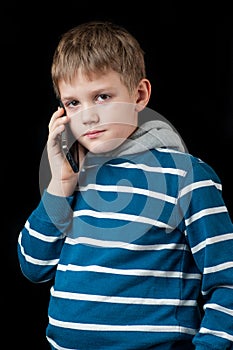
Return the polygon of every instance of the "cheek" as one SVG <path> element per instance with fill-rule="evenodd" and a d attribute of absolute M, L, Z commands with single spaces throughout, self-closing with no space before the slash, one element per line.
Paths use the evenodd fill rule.
<path fill-rule="evenodd" d="M 129 137 L 135 130 L 137 126 L 137 125 L 136 121 L 129 123 L 124 123 L 114 124 L 116 125 L 115 132 L 115 136 L 120 138 L 121 139 L 125 139 Z"/>
<path fill-rule="evenodd" d="M 130 103 L 114 102 L 116 103 L 111 103 L 99 110 L 101 117 L 102 122 L 111 123 L 130 124 L 135 124 L 135 122 L 136 108 L 134 104 Z"/>
<path fill-rule="evenodd" d="M 72 133 L 74 135 L 75 139 L 78 139 L 83 132 L 84 132 L 84 128 L 83 123 L 82 123 L 80 118 L 76 117 L 72 117 L 69 125 Z"/>

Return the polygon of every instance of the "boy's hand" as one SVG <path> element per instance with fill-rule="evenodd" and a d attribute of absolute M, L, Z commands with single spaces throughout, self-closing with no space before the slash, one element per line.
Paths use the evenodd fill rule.
<path fill-rule="evenodd" d="M 48 186 L 47 191 L 52 194 L 60 196 L 68 196 L 72 195 L 75 188 L 77 184 L 78 178 L 78 173 L 74 173 L 62 150 L 61 145 L 61 133 L 65 130 L 65 126 L 69 121 L 69 116 L 63 116 L 64 112 L 63 108 L 59 107 L 58 106 L 58 110 L 53 114 L 49 124 L 49 133 L 47 143 L 47 148 L 48 158 L 50 166 L 51 172 L 51 180 Z"/>

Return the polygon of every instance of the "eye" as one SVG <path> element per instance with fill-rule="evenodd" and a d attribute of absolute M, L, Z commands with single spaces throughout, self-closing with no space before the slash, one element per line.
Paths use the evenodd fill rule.
<path fill-rule="evenodd" d="M 73 101 L 67 102 L 66 106 L 67 104 L 67 107 L 73 108 L 71 107 L 75 107 L 80 103 L 76 100 L 71 100 Z"/>
<path fill-rule="evenodd" d="M 101 94 L 97 96 L 96 99 L 99 103 L 100 101 L 100 103 L 105 101 L 110 98 L 110 96 L 106 94 Z"/>

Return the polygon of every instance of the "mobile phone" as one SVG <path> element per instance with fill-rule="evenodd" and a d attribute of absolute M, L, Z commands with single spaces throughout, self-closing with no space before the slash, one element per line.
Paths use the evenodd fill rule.
<path fill-rule="evenodd" d="M 61 134 L 61 148 L 73 171 L 76 173 L 79 171 L 79 165 L 78 146 L 78 142 L 74 137 L 69 127 L 69 125 L 65 125 L 65 129 Z M 60 100 L 60 105 L 64 110 L 64 116 L 65 114 L 65 110 L 64 106 Z"/>

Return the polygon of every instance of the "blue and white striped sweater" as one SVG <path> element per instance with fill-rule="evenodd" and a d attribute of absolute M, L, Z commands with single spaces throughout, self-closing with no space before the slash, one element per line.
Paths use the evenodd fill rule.
<path fill-rule="evenodd" d="M 192 339 L 197 350 L 210 349 L 233 349 L 233 226 L 222 198 L 220 181 L 214 171 L 207 164 L 188 154 L 166 149 L 158 149 L 114 159 L 102 157 L 88 159 L 80 176 L 80 187 L 73 196 L 65 199 L 44 193 L 41 202 L 29 218 L 19 237 L 19 258 L 22 270 L 26 277 L 35 282 L 41 282 L 55 277 L 49 308 L 49 324 L 47 330 L 48 339 L 54 349 L 104 350 L 183 349 L 192 349 Z M 197 303 L 200 291 L 205 301 L 205 315 L 202 320 Z"/>

